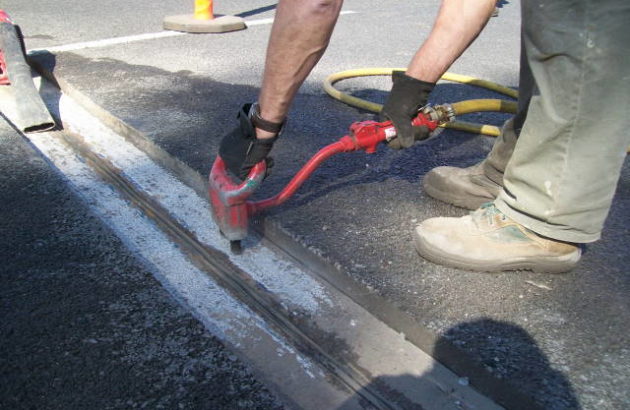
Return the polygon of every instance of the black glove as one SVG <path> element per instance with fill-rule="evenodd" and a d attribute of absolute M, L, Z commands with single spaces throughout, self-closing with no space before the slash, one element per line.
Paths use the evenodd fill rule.
<path fill-rule="evenodd" d="M 279 135 L 283 127 L 284 123 L 272 123 L 261 118 L 256 104 L 245 104 L 240 110 L 237 116 L 238 126 L 231 132 L 222 139 L 219 150 L 219 154 L 224 161 L 229 171 L 237 178 L 241 181 L 245 179 L 253 167 L 262 160 L 266 160 L 268 170 L 273 164 L 272 159 L 267 157 Z M 256 139 L 255 127 L 278 134 L 276 137 L 269 139 Z"/>
<path fill-rule="evenodd" d="M 380 117 L 381 121 L 391 120 L 396 129 L 397 137 L 387 143 L 391 148 L 398 149 L 407 148 L 413 145 L 416 140 L 423 140 L 429 137 L 430 132 L 428 128 L 424 126 L 413 126 L 410 121 L 417 116 L 419 109 L 427 104 L 429 95 L 436 84 L 422 81 L 406 75 L 403 71 L 394 71 L 392 74 L 393 85 L 387 100 L 380 113 Z"/>

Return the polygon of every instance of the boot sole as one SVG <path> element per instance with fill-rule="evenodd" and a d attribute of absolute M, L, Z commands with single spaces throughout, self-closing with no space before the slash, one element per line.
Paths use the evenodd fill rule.
<path fill-rule="evenodd" d="M 454 196 L 448 192 L 442 191 L 427 184 L 423 184 L 423 188 L 426 193 L 433 198 L 452 205 L 470 210 L 474 210 L 478 208 L 483 204 L 494 200 L 494 197 L 484 197 L 472 196 L 465 198 Z"/>
<path fill-rule="evenodd" d="M 564 273 L 570 270 L 576 265 L 580 258 L 580 253 L 568 259 L 560 260 L 556 257 L 538 257 L 534 260 L 527 258 L 521 258 L 503 261 L 489 262 L 481 262 L 468 260 L 445 253 L 429 244 L 421 237 L 414 233 L 414 244 L 417 252 L 424 258 L 436 264 L 467 270 L 490 272 L 515 271 L 520 271 L 524 270 L 539 273 Z"/>

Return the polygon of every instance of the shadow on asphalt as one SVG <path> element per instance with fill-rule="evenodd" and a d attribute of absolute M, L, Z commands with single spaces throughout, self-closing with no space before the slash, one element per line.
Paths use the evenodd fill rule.
<path fill-rule="evenodd" d="M 488 371 L 504 381 L 508 385 L 524 392 L 526 396 L 514 395 L 509 391 L 496 392 L 491 386 L 475 386 L 475 375 L 464 375 L 458 370 L 460 376 L 459 383 L 463 385 L 471 385 L 503 406 L 510 409 L 532 410 L 537 408 L 552 410 L 579 409 L 581 407 L 570 382 L 562 372 L 553 368 L 545 355 L 531 336 L 522 328 L 514 324 L 488 319 L 481 319 L 462 323 L 448 329 L 438 340 L 433 349 L 432 355 L 439 363 L 452 362 L 453 345 L 479 360 L 483 356 L 484 345 L 492 345 L 492 349 L 507 352 L 502 362 L 497 358 L 483 358 L 480 364 Z M 387 386 L 398 386 L 411 392 L 421 378 L 430 381 L 443 379 L 443 375 L 432 370 L 419 377 L 407 374 L 402 376 L 377 378 L 366 389 L 378 390 L 397 402 L 403 408 L 419 408 L 408 400 L 391 392 L 387 393 Z M 367 408 L 371 407 L 358 393 L 358 400 Z M 481 334 L 485 340 L 473 340 L 474 336 Z M 465 404 L 456 402 L 455 405 L 467 408 Z"/>
<path fill-rule="evenodd" d="M 260 14 L 268 11 L 275 10 L 277 4 L 273 4 L 271 5 L 265 6 L 254 9 L 236 14 L 237 17 L 245 18 L 254 15 Z"/>

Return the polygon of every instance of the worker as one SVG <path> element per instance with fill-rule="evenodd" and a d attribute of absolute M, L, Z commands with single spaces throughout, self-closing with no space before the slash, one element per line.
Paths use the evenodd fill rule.
<path fill-rule="evenodd" d="M 430 171 L 423 181 L 429 195 L 456 205 L 479 209 L 461 218 L 432 218 L 422 222 L 413 232 L 416 248 L 423 257 L 438 263 L 461 268 L 492 271 L 525 269 L 559 272 L 571 269 L 581 257 L 580 244 L 598 239 L 611 202 L 630 137 L 625 111 L 630 104 L 628 13 L 629 7 L 626 0 L 591 2 L 584 0 L 522 0 L 522 48 L 518 114 L 505 124 L 488 158 L 480 164 L 466 169 L 443 167 Z M 257 103 L 243 106 L 238 115 L 238 126 L 222 140 L 219 152 L 232 174 L 242 180 L 256 163 L 266 159 L 281 132 L 296 92 L 325 51 L 342 5 L 342 0 L 280 0 L 268 45 L 262 85 Z M 443 0 L 430 35 L 417 51 L 405 72 L 394 72 L 392 89 L 381 112 L 381 118 L 392 120 L 398 136 L 387 144 L 394 149 L 407 148 L 428 137 L 427 129 L 411 126 L 411 120 L 427 102 L 436 82 L 478 35 L 493 13 L 497 0 Z M 480 198 L 489 202 L 479 206 Z"/>
<path fill-rule="evenodd" d="M 610 208 L 630 140 L 630 122 L 627 117 L 630 103 L 630 3 L 626 0 L 604 0 L 596 2 L 585 0 L 522 0 L 521 60 L 518 114 L 506 123 L 487 158 L 480 163 L 467 168 L 439 167 L 428 172 L 423 181 L 425 191 L 433 197 L 455 205 L 477 210 L 461 218 L 433 218 L 423 221 L 414 231 L 414 242 L 421 256 L 438 263 L 466 269 L 494 271 L 527 269 L 542 272 L 564 272 L 574 267 L 581 257 L 582 245 L 599 239 Z"/>

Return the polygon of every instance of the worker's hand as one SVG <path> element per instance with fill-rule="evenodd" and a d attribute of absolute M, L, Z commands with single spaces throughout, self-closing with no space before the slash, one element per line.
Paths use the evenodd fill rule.
<path fill-rule="evenodd" d="M 415 141 L 423 140 L 429 137 L 430 132 L 427 127 L 421 126 L 412 126 L 411 120 L 417 116 L 419 109 L 427 104 L 429 95 L 436 84 L 422 81 L 406 75 L 403 71 L 394 71 L 392 74 L 393 85 L 387 100 L 380 113 L 380 117 L 381 121 L 391 120 L 396 130 L 398 136 L 388 142 L 389 147 L 396 149 L 400 149 L 407 148 L 413 145 Z"/>
<path fill-rule="evenodd" d="M 268 156 L 278 136 L 270 139 L 257 139 L 256 137 L 254 124 L 255 120 L 253 117 L 258 115 L 256 106 L 249 104 L 245 104 L 238 113 L 237 117 L 239 125 L 234 130 L 225 136 L 221 142 L 219 150 L 219 154 L 224 161 L 229 171 L 241 181 L 245 179 L 253 167 L 262 160 L 266 160 L 268 172 L 273 165 L 273 161 Z M 283 124 L 271 124 L 273 126 L 278 128 L 273 130 L 279 134 Z M 264 123 L 261 127 L 265 127 Z"/>

